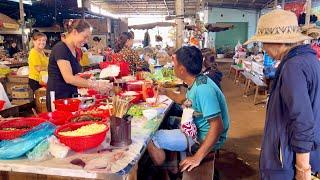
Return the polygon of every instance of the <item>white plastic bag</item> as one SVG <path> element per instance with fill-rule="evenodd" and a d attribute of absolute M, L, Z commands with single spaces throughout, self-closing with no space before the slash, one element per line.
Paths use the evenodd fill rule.
<path fill-rule="evenodd" d="M 49 151 L 51 154 L 52 155 L 56 158 L 60 158 L 61 159 L 66 157 L 70 149 L 70 148 L 59 142 L 59 140 L 54 136 L 53 136 L 49 138 Z"/>
<path fill-rule="evenodd" d="M 99 78 L 116 77 L 119 75 L 120 71 L 120 67 L 116 65 L 109 65 L 108 67 L 103 69 L 100 74 L 100 76 Z"/>

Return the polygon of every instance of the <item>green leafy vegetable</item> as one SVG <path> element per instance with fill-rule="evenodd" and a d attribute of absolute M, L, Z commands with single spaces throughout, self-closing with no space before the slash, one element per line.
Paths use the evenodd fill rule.
<path fill-rule="evenodd" d="M 143 112 L 144 108 L 142 107 L 137 105 L 133 105 L 135 106 L 132 106 L 129 110 L 127 114 L 135 117 L 139 117 L 143 116 L 142 110 Z"/>

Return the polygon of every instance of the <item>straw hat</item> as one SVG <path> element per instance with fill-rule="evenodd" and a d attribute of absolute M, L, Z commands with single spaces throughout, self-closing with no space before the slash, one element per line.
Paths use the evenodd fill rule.
<path fill-rule="evenodd" d="M 244 44 L 246 45 L 253 42 L 272 43 L 289 43 L 289 44 L 301 42 L 305 40 L 310 40 L 311 38 L 302 34 L 298 25 L 298 21 L 296 16 L 293 12 L 287 11 L 281 9 L 277 9 L 270 12 L 260 17 L 258 22 L 256 34 L 249 40 Z"/>

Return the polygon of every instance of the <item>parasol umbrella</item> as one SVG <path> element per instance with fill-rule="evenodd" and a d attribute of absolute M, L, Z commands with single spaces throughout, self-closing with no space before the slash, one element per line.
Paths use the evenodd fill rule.
<path fill-rule="evenodd" d="M 177 24 L 170 22 L 154 22 L 156 23 L 151 23 L 136 25 L 129 26 L 129 29 L 134 29 L 138 30 L 138 29 L 142 30 L 147 29 L 152 29 L 156 27 L 167 27 L 174 26 Z"/>

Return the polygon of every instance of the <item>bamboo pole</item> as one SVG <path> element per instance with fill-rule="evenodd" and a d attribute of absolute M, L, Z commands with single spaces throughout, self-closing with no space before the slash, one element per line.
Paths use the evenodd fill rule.
<path fill-rule="evenodd" d="M 285 9 L 285 0 L 282 0 L 282 6 L 281 4 L 282 9 Z"/>
<path fill-rule="evenodd" d="M 278 4 L 278 0 L 274 0 L 274 9 L 277 9 Z"/>
<path fill-rule="evenodd" d="M 26 40 L 27 38 L 25 32 L 25 26 L 24 13 L 25 15 L 24 11 L 23 0 L 19 0 L 19 7 L 20 19 L 22 34 L 22 47 L 24 52 L 26 49 Z"/>

